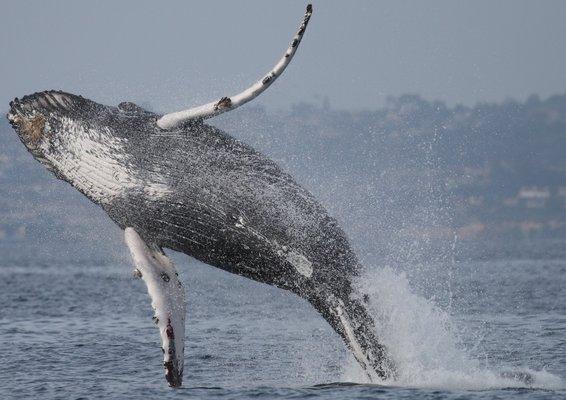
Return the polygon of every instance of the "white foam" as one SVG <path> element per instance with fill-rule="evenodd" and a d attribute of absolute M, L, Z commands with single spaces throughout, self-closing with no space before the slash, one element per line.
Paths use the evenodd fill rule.
<path fill-rule="evenodd" d="M 562 389 L 566 387 L 565 383 L 557 376 L 545 371 L 521 370 L 533 377 L 533 382 L 528 384 L 517 379 L 501 377 L 502 368 L 484 366 L 461 345 L 458 332 L 449 314 L 438 307 L 433 302 L 413 293 L 405 275 L 397 273 L 390 268 L 382 268 L 364 277 L 361 289 L 370 296 L 371 312 L 376 321 L 379 336 L 388 349 L 398 368 L 398 375 L 395 381 L 385 382 L 388 384 L 412 387 L 475 390 L 515 387 L 531 387 L 547 389 Z M 343 380 L 368 384 L 366 375 L 353 359 L 343 372 Z"/>

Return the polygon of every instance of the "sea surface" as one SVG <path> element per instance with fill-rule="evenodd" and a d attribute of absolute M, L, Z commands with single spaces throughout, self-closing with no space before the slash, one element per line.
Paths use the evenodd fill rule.
<path fill-rule="evenodd" d="M 152 322 L 150 301 L 142 281 L 134 279 L 126 248 L 116 254 L 85 257 L 79 260 L 53 254 L 49 257 L 15 245 L 0 247 L 0 399 L 135 399 L 144 398 L 177 399 L 181 398 L 264 399 L 371 399 L 562 399 L 566 398 L 566 241 L 541 240 L 534 242 L 505 243 L 505 251 L 481 256 L 412 265 L 385 265 L 376 260 L 359 283 L 371 296 L 372 312 L 379 323 L 377 330 L 396 360 L 399 371 L 396 381 L 369 384 L 339 338 L 308 304 L 292 294 L 213 269 L 182 255 L 173 255 L 188 291 L 185 376 L 181 389 L 168 389 L 164 377 L 158 332 Z"/>

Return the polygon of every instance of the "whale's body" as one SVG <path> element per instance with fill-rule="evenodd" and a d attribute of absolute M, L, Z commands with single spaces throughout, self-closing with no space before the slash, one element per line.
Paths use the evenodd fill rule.
<path fill-rule="evenodd" d="M 45 107 L 44 125 L 58 133 L 56 143 L 44 143 L 41 156 L 45 164 L 61 179 L 68 182 L 90 199 L 101 206 L 121 228 L 132 227 L 146 240 L 156 245 L 186 253 L 208 264 L 303 295 L 322 285 L 337 290 L 342 278 L 356 275 L 359 264 L 342 230 L 313 196 L 268 158 L 220 130 L 204 123 L 193 124 L 171 131 L 160 130 L 154 122 L 160 116 L 133 106 L 108 107 L 69 93 L 48 91 L 27 96 L 12 105 L 15 109 Z M 346 286 L 340 289 L 346 293 L 350 289 Z"/>
<path fill-rule="evenodd" d="M 142 117 L 126 115 L 110 108 L 101 124 L 123 139 L 123 152 L 129 154 L 127 167 L 143 183 L 149 182 L 149 187 L 137 187 L 133 190 L 128 190 L 104 206 L 112 219 L 122 227 L 132 226 L 142 235 L 158 245 L 186 253 L 204 262 L 241 275 L 302 294 L 316 294 L 313 288 L 323 285 L 336 289 L 341 276 L 353 276 L 360 267 L 341 229 L 314 198 L 268 158 L 216 128 L 205 124 L 190 125 L 173 132 L 161 132 L 155 126 L 153 116 L 147 114 Z M 127 125 L 133 126 L 133 130 L 123 130 Z"/>
<path fill-rule="evenodd" d="M 366 298 L 354 288 L 353 281 L 362 268 L 341 228 L 312 195 L 267 157 L 218 129 L 204 123 L 203 113 L 218 114 L 222 108 L 248 100 L 235 96 L 190 112 L 191 118 L 186 118 L 186 112 L 163 116 L 142 109 L 131 103 L 123 103 L 116 107 L 102 105 L 82 97 L 59 91 L 45 91 L 13 100 L 8 118 L 30 152 L 59 178 L 69 183 L 105 210 L 112 220 L 126 231 L 126 238 L 138 270 L 148 286 L 162 338 L 167 379 L 172 386 L 180 386 L 183 366 L 184 326 L 184 293 L 173 266 L 161 250 L 167 248 L 182 252 L 215 267 L 293 292 L 310 302 L 343 338 L 369 376 L 388 377 L 392 372 L 390 361 L 375 335 L 373 322 L 365 307 Z M 267 86 L 282 70 L 276 68 L 260 83 Z M 283 60 L 287 63 L 299 44 L 295 39 Z M 309 9 L 298 34 L 299 41 L 313 9 Z"/>
<path fill-rule="evenodd" d="M 121 228 L 132 227 L 144 238 L 157 245 L 186 253 L 206 263 L 249 278 L 301 294 L 315 295 L 321 285 L 337 290 L 346 277 L 355 275 L 360 266 L 342 230 L 310 193 L 304 189 L 267 157 L 218 129 L 203 123 L 189 125 L 173 131 L 163 131 L 154 124 L 158 115 L 130 106 L 126 112 L 120 107 L 107 107 L 77 96 L 60 92 L 44 92 L 25 98 L 21 102 L 41 103 L 43 98 L 60 98 L 72 106 L 57 110 L 63 117 L 45 121 L 51 129 L 70 132 L 66 145 L 60 147 L 66 154 L 53 157 L 58 176 L 73 185 L 94 202 L 101 206 Z M 347 293 L 349 289 L 346 285 L 339 289 Z"/>

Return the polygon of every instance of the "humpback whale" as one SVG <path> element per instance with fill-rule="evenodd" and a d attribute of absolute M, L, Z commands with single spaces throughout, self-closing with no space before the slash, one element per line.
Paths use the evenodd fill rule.
<path fill-rule="evenodd" d="M 109 217 L 124 230 L 125 240 L 133 259 L 135 272 L 146 284 L 162 344 L 166 381 L 173 387 L 181 386 L 184 366 L 185 291 L 174 266 L 162 249 L 169 249 L 184 253 L 214 267 L 292 292 L 309 302 L 343 339 L 357 361 L 372 380 L 394 376 L 396 370 L 386 349 L 378 339 L 373 320 L 367 309 L 368 298 L 355 287 L 354 280 L 361 274 L 362 266 L 353 251 L 343 230 L 314 197 L 270 159 L 224 132 L 207 124 L 205 120 L 243 105 L 265 91 L 285 69 L 295 54 L 312 14 L 310 5 L 291 44 L 272 70 L 243 92 L 194 108 L 162 115 L 151 112 L 129 102 L 120 103 L 117 107 L 103 105 L 74 94 L 53 90 L 34 93 L 12 101 L 7 117 L 28 151 L 58 178 L 68 183 L 105 210 Z"/>

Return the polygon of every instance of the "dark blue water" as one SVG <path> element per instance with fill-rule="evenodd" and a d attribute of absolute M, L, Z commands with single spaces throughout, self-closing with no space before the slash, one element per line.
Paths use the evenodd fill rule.
<path fill-rule="evenodd" d="M 371 293 L 374 317 L 380 322 L 378 330 L 400 367 L 398 381 L 370 386 L 338 337 L 307 303 L 286 292 L 230 275 L 177 255 L 175 259 L 188 291 L 187 344 L 184 388 L 171 390 L 164 380 L 158 333 L 152 322 L 150 302 L 142 281 L 133 279 L 126 252 L 72 263 L 55 255 L 49 258 L 8 246 L 0 250 L 0 398 L 52 399 L 139 398 L 392 398 L 417 399 L 510 398 L 561 399 L 566 398 L 566 245 L 555 241 L 547 246 L 543 241 L 527 251 L 523 245 L 501 257 L 484 257 L 478 260 L 390 267 L 376 263 L 360 283 Z M 502 373 L 530 375 L 530 380 L 502 377 Z"/>

